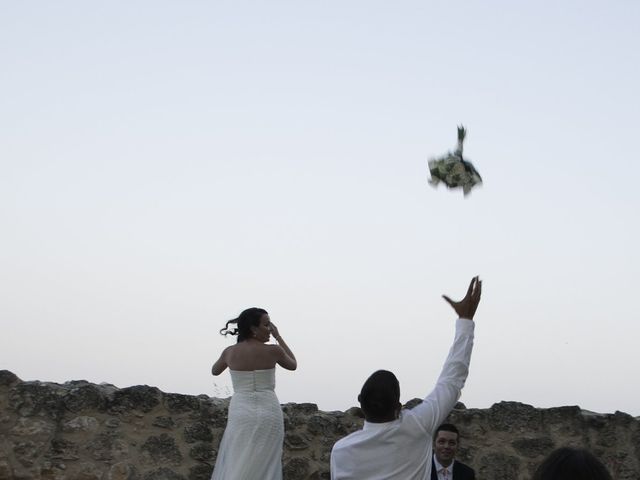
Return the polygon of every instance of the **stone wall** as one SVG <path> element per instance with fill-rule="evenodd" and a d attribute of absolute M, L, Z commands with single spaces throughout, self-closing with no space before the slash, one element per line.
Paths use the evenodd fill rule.
<path fill-rule="evenodd" d="M 81 380 L 61 384 L 22 381 L 12 373 L 0 370 L 0 479 L 157 480 L 209 480 L 215 459 L 217 447 L 225 427 L 228 401 L 209 397 L 164 393 L 154 387 L 138 386 L 120 389 L 109 385 L 96 385 Z M 463 433 L 460 458 L 476 468 L 480 480 L 527 480 L 533 469 L 550 450 L 561 445 L 574 445 L 589 448 L 607 464 L 618 480 L 640 480 L 640 420 L 622 413 L 603 415 L 586 412 L 577 407 L 541 409 L 515 402 L 501 402 L 488 409 L 467 409 L 461 405 L 452 412 L 450 420 L 458 425 Z M 292 480 L 328 479 L 330 449 L 335 441 L 362 425 L 361 411 L 355 407 L 345 412 L 322 412 L 313 404 L 285 404 L 283 408 L 285 421 L 284 478 Z"/>

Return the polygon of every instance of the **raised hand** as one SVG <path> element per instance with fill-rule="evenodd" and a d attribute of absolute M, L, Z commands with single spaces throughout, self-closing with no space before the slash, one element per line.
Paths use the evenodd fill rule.
<path fill-rule="evenodd" d="M 444 295 L 442 296 L 453 308 L 460 318 L 466 318 L 472 321 L 476 311 L 481 297 L 482 281 L 481 282 L 477 276 L 472 279 L 465 297 L 461 301 L 457 302 L 452 301 L 448 296 Z"/>
<path fill-rule="evenodd" d="M 279 339 L 280 337 L 280 335 L 277 327 L 271 322 L 269 325 L 269 327 L 271 334 L 275 337 L 273 338 Z"/>

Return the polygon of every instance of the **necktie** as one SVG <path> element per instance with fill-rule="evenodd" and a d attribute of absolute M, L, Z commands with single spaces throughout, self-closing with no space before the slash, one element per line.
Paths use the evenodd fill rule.
<path fill-rule="evenodd" d="M 442 470 L 442 476 L 445 480 L 449 479 L 449 473 L 447 468 L 445 466 Z"/>

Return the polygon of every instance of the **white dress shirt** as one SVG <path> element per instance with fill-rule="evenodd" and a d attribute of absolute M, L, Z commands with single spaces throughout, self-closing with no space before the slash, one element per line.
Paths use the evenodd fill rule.
<path fill-rule="evenodd" d="M 473 344 L 474 321 L 460 318 L 456 322 L 455 338 L 435 387 L 424 399 L 422 403 L 410 410 L 403 410 L 397 420 L 383 423 L 364 422 L 363 429 L 352 433 L 337 442 L 331 450 L 331 480 L 430 480 L 432 453 L 432 438 L 434 430 L 442 423 L 454 406 L 459 397 L 467 376 Z"/>
<path fill-rule="evenodd" d="M 433 461 L 437 474 L 438 480 L 453 480 L 453 468 L 455 461 L 454 459 L 451 464 L 447 468 L 448 472 L 446 478 L 443 474 L 442 470 L 444 467 L 438 461 L 435 455 L 433 455 Z"/>

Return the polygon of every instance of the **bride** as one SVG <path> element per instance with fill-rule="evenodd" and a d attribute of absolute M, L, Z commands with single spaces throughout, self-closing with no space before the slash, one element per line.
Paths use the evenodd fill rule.
<path fill-rule="evenodd" d="M 229 405 L 228 422 L 218 452 L 212 480 L 282 480 L 282 465 L 281 461 L 284 431 L 282 410 L 274 391 L 276 363 L 287 370 L 295 370 L 297 366 L 296 358 L 279 333 L 266 311 L 260 308 L 250 308 L 243 311 L 238 318 L 228 321 L 220 333 L 224 335 L 237 335 L 237 343 L 225 349 L 212 368 L 212 375 L 218 376 L 228 367 L 230 371 L 234 392 Z M 266 345 L 272 334 L 279 345 Z"/>

